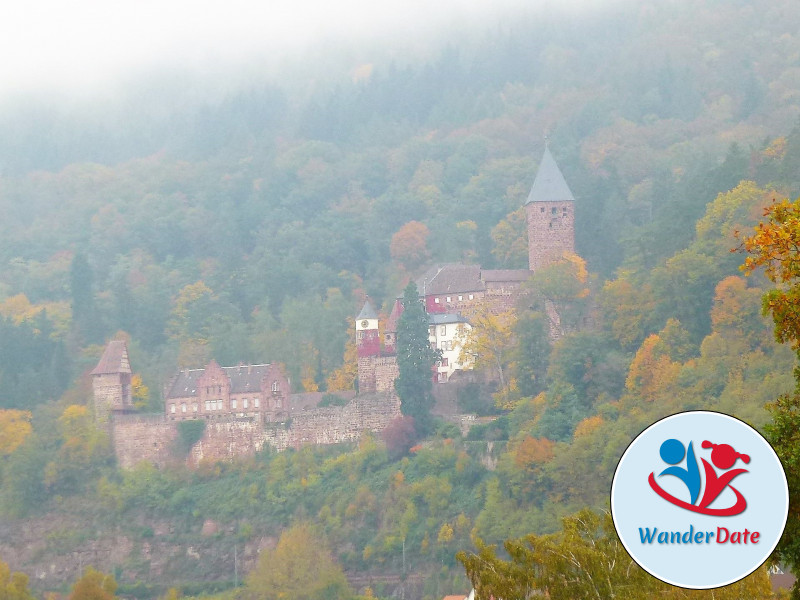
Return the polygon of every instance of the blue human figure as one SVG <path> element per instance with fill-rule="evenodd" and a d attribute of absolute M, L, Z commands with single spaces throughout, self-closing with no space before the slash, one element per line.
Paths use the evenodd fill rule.
<path fill-rule="evenodd" d="M 659 476 L 666 475 L 672 475 L 681 479 L 685 484 L 689 491 L 692 505 L 694 505 L 699 495 L 701 485 L 700 472 L 691 441 L 686 452 L 683 443 L 676 439 L 668 439 L 661 444 L 660 451 L 660 456 L 667 463 L 671 465 L 676 465 L 682 461 L 685 453 L 687 467 L 685 468 L 674 466 L 669 467 L 661 472 Z"/>

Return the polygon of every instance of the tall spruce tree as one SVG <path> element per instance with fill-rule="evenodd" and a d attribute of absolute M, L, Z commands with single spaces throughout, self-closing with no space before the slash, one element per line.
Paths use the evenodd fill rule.
<path fill-rule="evenodd" d="M 93 281 L 93 274 L 86 255 L 82 252 L 77 252 L 73 258 L 70 270 L 70 286 L 73 329 L 86 342 L 96 342 L 100 337 L 100 330 L 94 302 Z"/>
<path fill-rule="evenodd" d="M 410 282 L 404 291 L 403 304 L 404 309 L 398 322 L 397 341 L 397 361 L 399 369 L 399 376 L 395 381 L 395 388 L 401 400 L 401 413 L 414 418 L 417 433 L 423 436 L 431 432 L 432 422 L 430 411 L 434 402 L 432 392 L 432 366 L 440 357 L 440 351 L 431 348 L 429 341 L 427 315 L 414 282 Z"/>

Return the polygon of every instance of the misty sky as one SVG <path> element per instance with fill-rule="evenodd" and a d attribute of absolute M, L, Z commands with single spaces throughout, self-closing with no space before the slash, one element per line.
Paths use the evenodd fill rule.
<path fill-rule="evenodd" d="M 196 70 L 234 63 L 256 57 L 271 57 L 296 52 L 312 42 L 380 40 L 392 35 L 400 39 L 424 35 L 443 27 L 452 28 L 477 22 L 487 24 L 514 6 L 531 6 L 532 2 L 517 0 L 381 0 L 260 0 L 28 0 L 4 3 L 0 11 L 0 97 L 20 92 L 43 91 L 93 92 L 158 67 L 185 67 Z M 602 5 L 606 0 L 570 0 L 581 7 Z M 561 6 L 564 1 L 536 0 L 541 4 Z"/>

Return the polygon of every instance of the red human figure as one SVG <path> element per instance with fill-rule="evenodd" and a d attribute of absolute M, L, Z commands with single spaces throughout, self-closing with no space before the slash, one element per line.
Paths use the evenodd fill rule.
<path fill-rule="evenodd" d="M 714 469 L 706 460 L 701 458 L 704 467 L 706 483 L 704 494 L 699 506 L 704 508 L 711 504 L 736 476 L 749 471 L 740 468 L 728 471 L 719 476 Z M 701 445 L 703 449 L 713 448 L 711 455 L 712 464 L 720 469 L 728 469 L 734 465 L 737 459 L 741 459 L 747 465 L 750 461 L 750 457 L 745 454 L 738 453 L 729 444 L 714 444 L 706 440 Z M 731 486 L 737 497 L 737 505 L 744 499 L 738 491 Z"/>

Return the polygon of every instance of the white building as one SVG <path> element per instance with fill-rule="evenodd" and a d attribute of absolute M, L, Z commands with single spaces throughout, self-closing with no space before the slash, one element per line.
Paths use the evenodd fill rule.
<path fill-rule="evenodd" d="M 471 370 L 472 364 L 461 363 L 460 358 L 462 344 L 465 334 L 472 328 L 465 318 L 459 314 L 434 313 L 428 315 L 429 323 L 429 341 L 433 349 L 441 350 L 442 356 L 441 361 L 437 362 L 435 369 L 436 373 L 435 378 L 436 382 L 443 383 L 447 382 L 456 371 Z"/>

